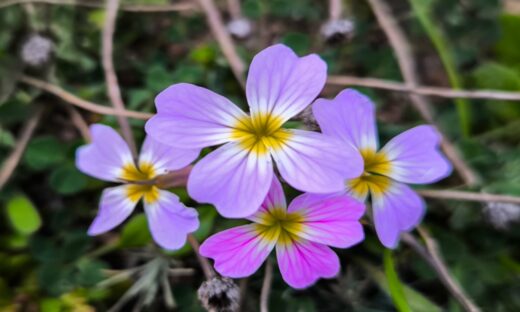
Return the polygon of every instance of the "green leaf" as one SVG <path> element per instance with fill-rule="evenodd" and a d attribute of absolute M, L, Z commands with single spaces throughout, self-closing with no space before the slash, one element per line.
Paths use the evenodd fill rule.
<path fill-rule="evenodd" d="M 152 241 L 151 235 L 149 231 L 146 217 L 143 213 L 139 213 L 132 217 L 125 225 L 121 233 L 121 237 L 119 246 L 123 248 L 132 247 L 137 247 L 144 246 L 148 244 Z"/>
<path fill-rule="evenodd" d="M 409 0 L 415 15 L 431 40 L 440 57 L 442 63 L 447 73 L 451 86 L 455 89 L 462 89 L 462 84 L 461 79 L 457 72 L 456 64 L 453 53 L 450 48 L 449 44 L 445 38 L 443 33 L 436 25 L 437 23 L 432 19 L 431 15 L 433 0 Z M 465 137 L 469 136 L 471 129 L 471 118 L 470 103 L 464 99 L 456 99 L 455 101 L 462 132 Z"/>
<path fill-rule="evenodd" d="M 28 146 L 25 154 L 24 159 L 28 166 L 35 170 L 41 170 L 46 169 L 60 163 L 64 161 L 65 157 L 65 150 L 62 144 L 58 140 L 53 137 L 47 136 L 35 138 L 30 142 Z"/>
<path fill-rule="evenodd" d="M 281 42 L 287 45 L 292 48 L 295 52 L 299 54 L 303 54 L 308 53 L 308 51 L 310 47 L 310 39 L 308 35 L 302 33 L 294 32 L 289 32 L 282 38 Z"/>
<path fill-rule="evenodd" d="M 391 296 L 396 307 L 400 312 L 410 312 L 412 311 L 409 306 L 407 300 L 405 296 L 404 291 L 395 268 L 391 250 L 385 248 L 384 255 L 384 268 L 390 292 Z"/>
<path fill-rule="evenodd" d="M 0 127 L 0 146 L 13 147 L 15 143 L 15 141 L 14 137 L 11 132 L 10 132 L 7 130 Z"/>
<path fill-rule="evenodd" d="M 37 231 L 41 226 L 41 219 L 39 214 L 37 210 L 28 198 L 22 195 L 19 195 L 12 198 L 7 204 L 7 214 L 10 221 L 14 229 L 20 234 L 29 235 Z"/>
<path fill-rule="evenodd" d="M 72 165 L 66 165 L 55 170 L 51 173 L 50 180 L 50 184 L 52 188 L 61 194 L 73 194 L 78 192 L 82 190 L 86 187 L 87 183 L 87 178 Z"/>

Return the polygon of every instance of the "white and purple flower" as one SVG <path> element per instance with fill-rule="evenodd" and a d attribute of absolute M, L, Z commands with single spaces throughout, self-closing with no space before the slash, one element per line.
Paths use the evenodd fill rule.
<path fill-rule="evenodd" d="M 133 211 L 139 200 L 143 200 L 144 208 L 153 238 L 160 246 L 166 249 L 179 249 L 185 244 L 187 234 L 196 230 L 199 226 L 198 214 L 195 209 L 186 207 L 180 202 L 178 197 L 170 192 L 159 188 L 155 180 L 158 176 L 174 170 L 183 168 L 192 162 L 198 155 L 198 151 L 177 149 L 159 143 L 149 137 L 145 138 L 137 164 L 134 160 L 127 144 L 117 132 L 110 127 L 99 124 L 95 124 L 90 127 L 93 142 L 79 148 L 76 155 L 76 166 L 84 173 L 104 181 L 125 183 L 122 185 L 108 188 L 103 191 L 98 214 L 88 230 L 89 235 L 96 235 L 109 231 L 123 222 Z"/>
<path fill-rule="evenodd" d="M 316 193 L 330 193 L 344 190 L 344 180 L 358 177 L 362 172 L 362 159 L 353 146 L 344 144 L 335 139 L 316 132 L 282 128 L 284 123 L 300 112 L 318 96 L 326 81 L 326 63 L 314 54 L 299 58 L 289 47 L 279 44 L 270 47 L 257 54 L 251 64 L 247 81 L 246 92 L 250 113 L 246 114 L 229 100 L 209 90 L 194 85 L 182 83 L 171 86 L 159 94 L 156 99 L 157 114 L 146 123 L 146 131 L 155 140 L 178 148 L 201 149 L 209 146 L 222 145 L 198 162 L 194 167 L 188 180 L 188 192 L 196 201 L 214 204 L 223 217 L 235 218 L 246 217 L 256 212 L 267 194 L 272 181 L 274 168 L 273 159 L 283 179 L 293 187 L 301 191 Z"/>
<path fill-rule="evenodd" d="M 313 105 L 313 113 L 323 133 L 341 140 L 347 145 L 353 145 L 358 149 L 364 160 L 364 172 L 360 177 L 346 181 L 347 192 L 360 200 L 364 201 L 371 194 L 373 218 L 378 236 L 383 245 L 389 248 L 395 248 L 399 240 L 400 233 L 411 230 L 419 224 L 425 212 L 425 204 L 422 198 L 406 184 L 426 184 L 433 183 L 448 176 L 452 170 L 451 165 L 439 150 L 441 137 L 433 126 L 422 125 L 405 131 L 388 142 L 383 148 L 379 149 L 375 117 L 375 107 L 369 98 L 352 89 L 345 89 L 334 100 L 318 99 Z"/>

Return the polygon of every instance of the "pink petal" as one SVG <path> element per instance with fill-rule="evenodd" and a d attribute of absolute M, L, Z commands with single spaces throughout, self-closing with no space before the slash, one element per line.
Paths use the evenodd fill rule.
<path fill-rule="evenodd" d="M 379 238 L 383 245 L 388 248 L 395 248 L 398 242 L 400 233 L 412 230 L 420 223 L 425 213 L 426 206 L 422 198 L 408 186 L 405 184 L 394 182 L 388 190 L 381 196 L 372 196 L 373 215 L 376 231 Z"/>
<path fill-rule="evenodd" d="M 353 146 L 345 144 L 340 141 L 322 134 L 314 132 L 299 130 L 292 130 L 293 134 L 287 141 L 282 148 L 272 150 L 271 152 L 276 162 L 279 171 L 283 178 L 293 187 L 301 191 L 316 193 L 331 193 L 341 191 L 345 189 L 345 180 L 359 176 L 363 170 L 363 161 L 359 153 Z"/>
<path fill-rule="evenodd" d="M 197 230 L 199 226 L 198 214 L 195 209 L 184 206 L 176 195 L 164 190 L 159 190 L 159 196 L 157 201 L 152 203 L 144 202 L 144 206 L 152 236 L 159 246 L 171 250 L 182 248 L 185 244 L 187 235 Z"/>
<path fill-rule="evenodd" d="M 313 105 L 313 113 L 321 129 L 322 133 L 338 138 L 345 142 L 352 144 L 360 150 L 367 149 L 376 151 L 378 147 L 377 129 L 375 117 L 375 106 L 369 98 L 353 89 L 345 89 L 337 95 L 335 99 L 331 100 L 321 99 L 316 100 Z"/>
<path fill-rule="evenodd" d="M 346 248 L 361 242 L 364 238 L 363 228 L 359 220 L 365 212 L 365 205 L 349 196 L 339 194 L 331 195 L 323 195 L 306 193 L 299 196 L 292 201 L 288 210 L 289 213 L 297 212 L 303 216 L 303 227 L 297 235 L 308 240 L 318 243 L 340 248 Z"/>
<path fill-rule="evenodd" d="M 195 160 L 198 156 L 200 152 L 200 149 L 181 149 L 163 144 L 149 136 L 147 136 L 142 146 L 139 158 L 139 166 L 146 163 L 153 164 L 156 174 L 164 174 L 170 171 L 174 171 L 185 167 Z"/>
<path fill-rule="evenodd" d="M 287 207 L 285 196 L 282 186 L 276 175 L 273 175 L 271 185 L 267 195 L 264 200 L 259 210 L 254 214 L 247 218 L 252 221 L 259 223 L 266 212 L 267 212 L 276 208 L 285 210 Z"/>
<path fill-rule="evenodd" d="M 145 127 L 147 134 L 159 142 L 180 148 L 189 149 L 196 149 L 224 143 L 230 141 L 232 128 L 239 118 L 245 118 L 246 114 L 230 101 L 223 97 L 207 89 L 190 84 L 180 83 L 171 86 L 160 93 L 155 99 L 157 114 L 148 121 Z"/>
<path fill-rule="evenodd" d="M 134 161 L 131 153 L 126 143 L 118 133 L 110 127 L 100 124 L 95 124 L 90 126 L 90 130 L 92 137 L 92 143 L 83 146 L 77 149 L 76 154 L 76 165 L 78 169 L 84 173 L 99 179 L 107 181 L 118 181 L 122 172 L 124 166 L 129 164 L 134 165 Z"/>
<path fill-rule="evenodd" d="M 277 44 L 267 48 L 256 55 L 251 64 L 247 80 L 246 92 L 251 114 L 264 113 L 270 112 L 275 116 L 281 117 L 285 121 L 299 113 L 315 99 L 321 91 L 326 81 L 327 65 L 318 55 L 314 54 L 299 58 L 290 48 L 281 44 Z"/>
<path fill-rule="evenodd" d="M 277 244 L 276 248 L 278 264 L 283 278 L 291 287 L 299 289 L 308 287 L 316 282 L 320 278 L 331 278 L 336 276 L 340 270 L 340 264 L 337 255 L 327 246 L 302 239 L 286 244 Z"/>
<path fill-rule="evenodd" d="M 439 149 L 441 137 L 433 126 L 422 125 L 408 130 L 395 137 L 382 148 L 381 152 L 384 153 L 391 163 L 391 172 L 387 175 L 397 180 L 404 183 L 426 184 L 435 182 L 447 176 L 451 173 L 452 169 L 451 165 Z"/>
<path fill-rule="evenodd" d="M 89 228 L 88 233 L 90 235 L 97 235 L 109 231 L 122 223 L 133 211 L 139 199 L 138 198 L 133 200 L 128 197 L 128 184 L 115 187 L 107 188 L 103 191 L 101 198 L 98 214 Z"/>
<path fill-rule="evenodd" d="M 255 213 L 260 207 L 267 194 L 272 181 L 273 172 L 272 163 L 268 155 L 257 155 L 241 148 L 239 143 L 227 143 L 209 154 L 201 160 L 194 166 L 188 181 L 188 191 L 191 197 L 199 202 L 210 203 L 215 205 L 220 214 L 227 218 L 243 218 Z"/>
<path fill-rule="evenodd" d="M 274 247 L 276 241 L 268 241 L 260 237 L 253 223 L 229 229 L 216 234 L 206 239 L 200 247 L 200 255 L 214 259 L 215 263 L 215 269 L 222 275 L 227 277 L 236 278 L 246 277 L 256 272 L 261 265 L 263 263 Z"/>

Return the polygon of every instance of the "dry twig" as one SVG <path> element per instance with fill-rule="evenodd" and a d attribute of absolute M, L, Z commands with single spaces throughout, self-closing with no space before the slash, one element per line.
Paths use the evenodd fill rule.
<path fill-rule="evenodd" d="M 104 24 L 102 31 L 102 47 L 101 54 L 108 95 L 112 104 L 117 111 L 121 112 L 125 110 L 117 77 L 115 73 L 112 56 L 113 56 L 113 40 L 119 4 L 119 0 L 107 0 L 106 12 Z M 128 121 L 125 117 L 118 115 L 117 119 L 121 129 L 122 134 L 134 156 L 138 155 L 131 127 Z"/>
<path fill-rule="evenodd" d="M 37 107 L 36 111 L 33 114 L 30 119 L 27 120 L 21 131 L 19 138 L 16 143 L 15 147 L 11 153 L 4 162 L 0 172 L 0 191 L 10 178 L 11 177 L 19 162 L 27 145 L 43 115 L 43 107 Z"/>
<path fill-rule="evenodd" d="M 339 20 L 341 17 L 343 9 L 342 4 L 342 0 L 329 0 L 329 20 Z"/>
<path fill-rule="evenodd" d="M 269 310 L 269 299 L 273 274 L 273 270 L 271 260 L 267 259 L 265 266 L 265 271 L 264 278 L 261 290 L 260 303 L 260 311 L 263 312 L 268 312 Z"/>
<path fill-rule="evenodd" d="M 229 13 L 233 20 L 234 19 L 240 19 L 242 16 L 240 1 L 241 0 L 227 0 L 227 4 Z"/>
<path fill-rule="evenodd" d="M 494 90 L 457 90 L 448 88 L 428 86 L 410 86 L 400 82 L 375 78 L 362 78 L 353 76 L 333 75 L 328 77 L 327 83 L 330 85 L 347 86 L 355 86 L 382 89 L 394 91 L 411 93 L 421 95 L 448 98 L 464 98 L 471 99 L 492 100 L 515 101 L 520 101 L 520 92 L 509 92 Z"/>
<path fill-rule="evenodd" d="M 87 123 L 83 118 L 79 112 L 72 106 L 68 105 L 65 105 L 65 108 L 69 114 L 72 122 L 78 131 L 86 142 L 90 142 L 91 141 L 91 137 L 88 124 Z"/>
<path fill-rule="evenodd" d="M 121 6 L 121 10 L 129 12 L 152 13 L 196 10 L 197 6 L 192 2 L 185 1 L 187 2 L 165 5 L 129 5 L 131 4 Z M 0 3 L 0 8 L 23 4 L 33 3 L 37 4 L 37 3 L 53 5 L 65 5 L 80 6 L 90 8 L 103 8 L 104 5 L 102 1 L 93 1 L 71 0 L 8 0 Z"/>
<path fill-rule="evenodd" d="M 368 0 L 377 19 L 388 39 L 396 55 L 397 61 L 404 79 L 406 86 L 413 89 L 419 85 L 419 79 L 416 72 L 415 65 L 411 51 L 411 46 L 404 33 L 391 13 L 387 4 L 382 0 Z M 478 178 L 471 168 L 467 165 L 461 157 L 453 144 L 449 141 L 444 133 L 438 129 L 443 137 L 442 143 L 442 147 L 446 154 L 453 164 L 456 170 L 467 185 L 474 185 L 478 182 Z M 425 97 L 417 94 L 409 94 L 413 105 L 427 122 L 431 124 L 436 125 L 430 105 Z"/>
<path fill-rule="evenodd" d="M 520 204 L 520 197 L 508 195 L 490 194 L 464 191 L 442 190 L 418 190 L 418 193 L 425 197 L 433 198 L 438 199 L 448 199 L 465 201 L 488 202 L 500 202 L 505 203 Z"/>
<path fill-rule="evenodd" d="M 245 69 L 245 65 L 237 52 L 230 35 L 227 31 L 217 8 L 212 0 L 198 0 L 199 3 L 203 11 L 205 12 L 208 24 L 222 51 L 229 63 L 233 73 L 240 84 L 243 88 L 245 85 L 245 81 L 243 76 Z"/>
<path fill-rule="evenodd" d="M 146 120 L 153 116 L 152 114 L 126 110 L 122 111 L 118 111 L 112 108 L 82 99 L 67 91 L 57 86 L 42 80 L 27 76 L 21 76 L 18 80 L 26 84 L 37 88 L 52 94 L 58 97 L 68 103 L 94 113 L 106 115 L 123 116 L 137 119 Z"/>
<path fill-rule="evenodd" d="M 197 240 L 193 235 L 194 234 L 188 234 L 187 239 L 195 253 L 206 278 L 206 280 L 211 280 L 214 276 L 215 278 L 216 274 L 208 260 L 208 259 L 200 255 L 199 250 L 200 246 Z"/>

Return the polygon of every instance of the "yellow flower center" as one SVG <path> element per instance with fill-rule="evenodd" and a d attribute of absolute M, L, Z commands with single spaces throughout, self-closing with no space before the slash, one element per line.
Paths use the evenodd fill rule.
<path fill-rule="evenodd" d="M 231 134 L 232 139 L 238 141 L 241 147 L 249 151 L 254 152 L 258 155 L 263 155 L 269 152 L 270 150 L 279 149 L 283 147 L 292 134 L 289 130 L 282 128 L 283 120 L 279 117 L 267 113 L 260 113 L 252 116 L 248 116 L 238 120 Z"/>
<path fill-rule="evenodd" d="M 275 242 L 283 244 L 288 244 L 298 239 L 299 235 L 303 229 L 303 222 L 304 218 L 301 214 L 296 212 L 292 213 L 287 213 L 285 209 L 281 208 L 275 208 L 271 210 L 263 213 L 255 225 L 256 230 L 259 235 L 270 242 Z"/>
<path fill-rule="evenodd" d="M 364 173 L 359 177 L 348 181 L 348 187 L 350 187 L 356 196 L 363 198 L 367 196 L 368 192 L 370 191 L 372 195 L 378 197 L 387 191 L 391 184 L 391 180 L 387 176 L 391 170 L 391 164 L 387 157 L 384 153 L 379 152 L 369 149 L 365 149 L 360 151 L 364 161 Z"/>
<path fill-rule="evenodd" d="M 127 198 L 133 202 L 136 202 L 143 197 L 146 203 L 151 204 L 155 203 L 159 197 L 159 190 L 151 181 L 156 175 L 156 173 L 153 164 L 146 162 L 141 162 L 137 168 L 133 163 L 128 163 L 123 167 L 120 179 L 130 182 L 127 186 Z"/>

